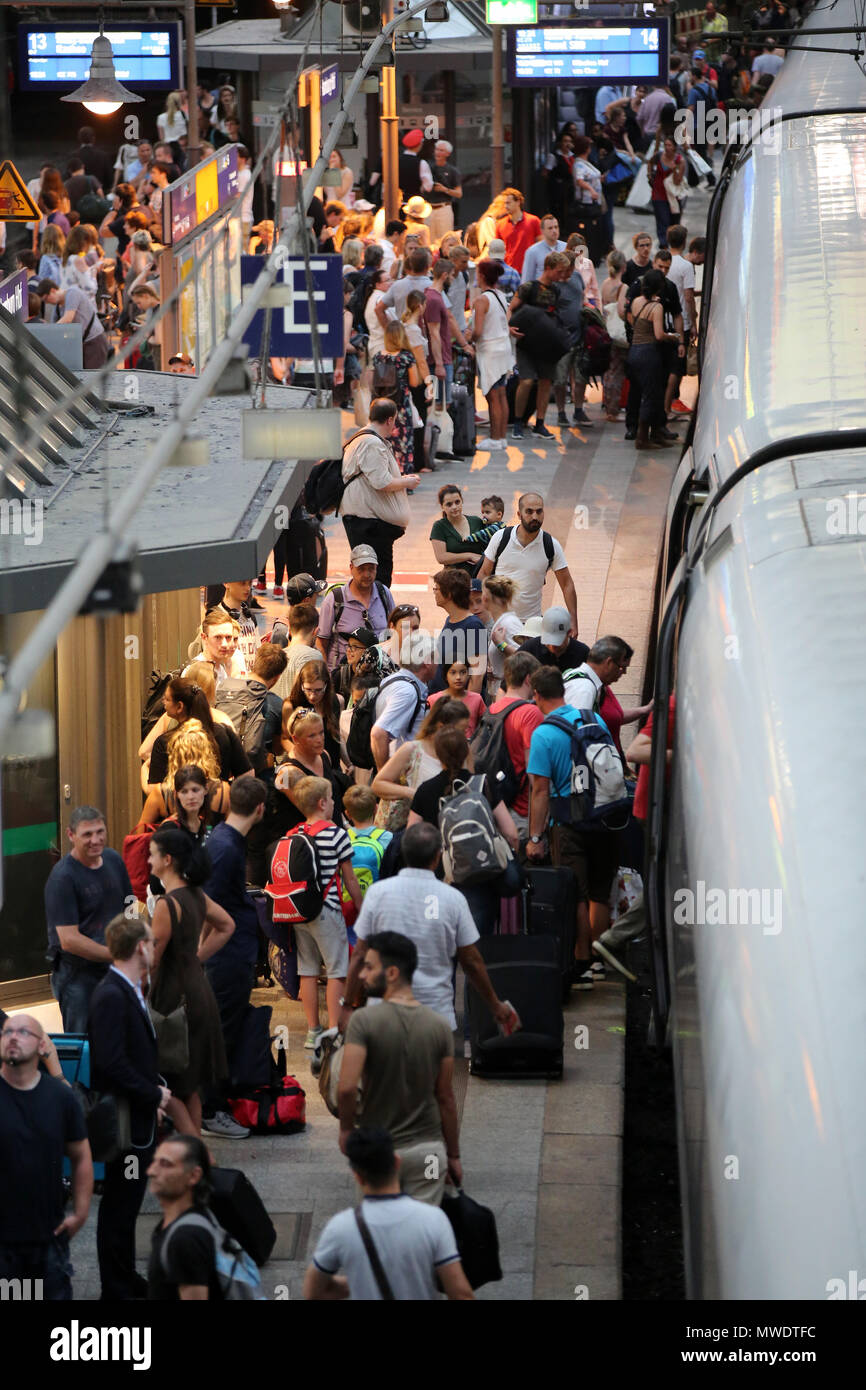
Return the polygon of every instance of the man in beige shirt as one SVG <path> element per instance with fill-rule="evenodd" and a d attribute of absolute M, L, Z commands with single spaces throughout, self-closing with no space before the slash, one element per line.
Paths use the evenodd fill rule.
<path fill-rule="evenodd" d="M 395 402 L 387 398 L 378 398 L 372 402 L 368 426 L 350 441 L 343 454 L 342 473 L 345 489 L 340 510 L 350 548 L 365 544 L 372 547 L 378 558 L 377 578 L 387 587 L 391 585 L 394 542 L 403 535 L 410 519 L 408 495 L 421 481 L 418 474 L 401 474 L 397 460 L 388 442 L 395 433 L 397 410 Z"/>

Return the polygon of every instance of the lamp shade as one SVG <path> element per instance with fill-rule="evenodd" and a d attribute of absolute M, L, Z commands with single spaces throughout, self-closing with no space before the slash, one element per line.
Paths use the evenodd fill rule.
<path fill-rule="evenodd" d="M 90 70 L 88 80 L 71 93 L 60 98 L 63 102 L 81 103 L 96 114 L 111 114 L 124 104 L 144 101 L 143 97 L 132 92 L 116 80 L 114 65 L 112 45 L 101 32 L 95 39 L 92 48 Z"/>

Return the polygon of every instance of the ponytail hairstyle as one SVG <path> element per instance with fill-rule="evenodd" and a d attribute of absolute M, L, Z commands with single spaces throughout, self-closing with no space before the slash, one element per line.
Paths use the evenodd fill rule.
<path fill-rule="evenodd" d="M 211 862 L 210 857 L 204 848 L 192 842 L 190 836 L 177 825 L 163 825 L 154 832 L 151 841 L 162 855 L 171 857 L 175 869 L 191 889 L 201 887 L 209 878 L 211 871 Z"/>
<path fill-rule="evenodd" d="M 448 774 L 448 794 L 452 791 L 455 779 L 465 766 L 468 754 L 468 747 L 465 734 L 458 728 L 450 726 L 441 729 L 436 733 L 433 741 L 434 751 Z"/>
<path fill-rule="evenodd" d="M 187 712 L 187 717 L 197 720 L 210 735 L 214 737 L 214 724 L 210 705 L 205 692 L 192 678 L 176 677 L 169 682 L 168 689 L 173 700 L 183 705 Z"/>

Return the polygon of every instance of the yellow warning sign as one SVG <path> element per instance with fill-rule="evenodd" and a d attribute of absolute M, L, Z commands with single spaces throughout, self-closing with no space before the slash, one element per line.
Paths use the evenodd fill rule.
<path fill-rule="evenodd" d="M 11 161 L 5 160 L 0 167 L 0 221 L 20 222 L 39 221 L 42 215 L 16 168 Z"/>

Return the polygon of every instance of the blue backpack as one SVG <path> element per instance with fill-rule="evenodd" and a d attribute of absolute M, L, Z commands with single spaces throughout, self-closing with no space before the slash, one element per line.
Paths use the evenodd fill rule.
<path fill-rule="evenodd" d="M 624 828 L 630 811 L 632 794 L 626 782 L 622 760 L 607 726 L 598 714 L 580 712 L 575 723 L 552 713 L 543 721 L 568 735 L 571 747 L 571 776 L 569 794 L 560 797 L 550 796 L 550 812 L 555 821 L 572 825 L 577 830 L 586 831 Z M 619 815 L 620 823 L 611 823 Z"/>
<path fill-rule="evenodd" d="M 213 1238 L 216 1272 L 224 1300 L 229 1301 L 266 1301 L 267 1297 L 262 1288 L 259 1272 L 251 1256 L 221 1226 L 211 1212 L 189 1211 L 172 1222 L 162 1244 L 160 1255 L 163 1270 L 168 1276 L 168 1245 L 176 1230 L 184 1228 L 198 1228 L 207 1230 Z"/>

